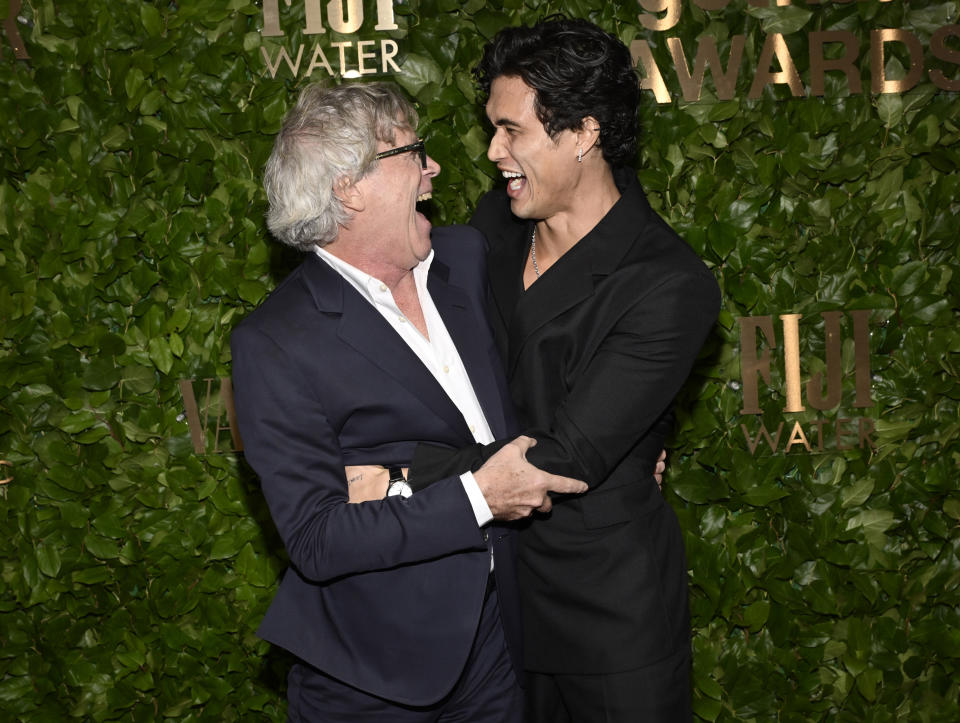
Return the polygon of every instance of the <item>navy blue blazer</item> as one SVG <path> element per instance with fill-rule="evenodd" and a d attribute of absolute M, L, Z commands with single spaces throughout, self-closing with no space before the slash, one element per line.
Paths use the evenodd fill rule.
<path fill-rule="evenodd" d="M 416 355 L 367 301 L 322 260 L 312 254 L 232 333 L 233 379 L 237 415 L 246 457 L 258 475 L 273 519 L 292 562 L 257 633 L 329 675 L 372 694 L 407 705 L 429 705 L 450 692 L 465 666 L 481 612 L 490 563 L 488 549 L 458 477 L 450 476 L 407 499 L 399 498 L 349 505 L 343 466 L 353 464 L 409 464 L 418 441 L 457 448 L 474 443 L 463 417 Z M 484 312 L 486 281 L 483 238 L 468 226 L 433 229 L 434 257 L 427 287 L 461 356 L 494 436 L 502 438 L 514 431 L 501 364 Z M 514 666 L 519 670 L 519 618 L 511 530 L 494 525 L 491 536 L 505 632 Z"/>

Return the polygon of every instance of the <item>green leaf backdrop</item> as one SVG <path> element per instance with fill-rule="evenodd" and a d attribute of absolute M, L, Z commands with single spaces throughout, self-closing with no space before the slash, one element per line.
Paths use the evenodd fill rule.
<path fill-rule="evenodd" d="M 855 31 L 867 58 L 870 28 L 910 28 L 927 46 L 935 27 L 958 22 L 958 3 L 864 2 L 745 12 L 745 2 L 711 14 L 684 2 L 681 22 L 667 34 L 643 29 L 635 2 L 410 0 L 396 6 L 403 86 L 417 99 L 430 151 L 444 168 L 435 193 L 434 222 L 459 222 L 496 178 L 485 154 L 486 131 L 469 72 L 485 42 L 497 29 L 559 11 L 593 20 L 625 39 L 646 38 L 674 94 L 673 104 L 658 106 L 646 91 L 639 167 L 653 204 L 711 265 L 725 293 L 724 311 L 683 397 L 665 490 L 686 531 L 691 586 L 696 714 L 704 720 L 954 721 L 960 719 L 960 573 L 958 251 L 960 136 L 958 95 L 937 90 L 926 77 L 905 95 L 852 95 L 829 73 L 824 98 L 789 98 L 780 87 L 746 100 L 765 31 L 784 31 L 805 84 L 809 73 L 803 33 L 822 28 Z M 282 720 L 285 658 L 253 635 L 285 562 L 253 476 L 234 453 L 195 454 L 178 380 L 229 377 L 229 331 L 297 260 L 267 237 L 259 178 L 275 130 L 303 80 L 284 67 L 271 79 L 259 50 L 315 43 L 301 32 L 303 8 L 280 6 L 286 37 L 261 39 L 261 8 L 245 1 L 84 3 L 25 1 L 18 26 L 32 58 L 18 61 L 5 40 L 0 56 L 0 478 L 11 477 L 0 499 L 0 709 L 16 720 Z M 751 455 L 739 424 L 759 420 L 741 416 L 738 317 L 800 313 L 804 378 L 823 369 L 824 345 L 819 311 L 870 309 L 874 407 L 856 412 L 876 420 L 876 450 L 773 453 L 762 442 Z M 714 36 L 724 59 L 733 33 L 748 35 L 736 100 L 680 101 L 665 36 L 680 37 L 691 59 L 699 37 Z M 771 386 L 761 385 L 764 423 L 815 421 L 810 412 L 784 416 L 777 349 Z M 853 348 L 844 342 L 844 372 L 853 369 Z M 957 65 L 940 64 L 948 78 L 957 78 Z M 890 76 L 906 65 L 891 55 Z"/>

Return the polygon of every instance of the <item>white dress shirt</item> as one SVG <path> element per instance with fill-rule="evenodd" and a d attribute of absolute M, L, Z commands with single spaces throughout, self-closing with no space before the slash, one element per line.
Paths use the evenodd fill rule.
<path fill-rule="evenodd" d="M 427 258 L 414 268 L 413 273 L 419 301 L 426 325 L 429 338 L 425 337 L 405 316 L 396 303 L 388 285 L 316 245 L 315 252 L 360 293 L 383 317 L 399 335 L 431 373 L 461 413 L 475 440 L 483 444 L 490 444 L 494 439 L 459 354 L 427 289 L 428 273 L 435 254 L 432 250 Z M 487 524 L 494 518 L 472 474 L 469 470 L 460 477 L 480 527 Z"/>

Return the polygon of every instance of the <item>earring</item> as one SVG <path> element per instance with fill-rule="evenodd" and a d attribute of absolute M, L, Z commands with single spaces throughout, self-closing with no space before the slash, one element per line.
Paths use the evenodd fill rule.
<path fill-rule="evenodd" d="M 583 149 L 578 147 L 578 154 L 577 159 L 578 163 L 582 163 L 582 158 L 583 154 L 582 150 Z"/>

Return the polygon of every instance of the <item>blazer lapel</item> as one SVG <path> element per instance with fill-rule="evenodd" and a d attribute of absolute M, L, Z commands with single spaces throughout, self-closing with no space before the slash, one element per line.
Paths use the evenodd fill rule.
<path fill-rule="evenodd" d="M 476 315 L 483 315 L 484 309 L 478 309 L 473 314 L 467 294 L 463 290 L 448 283 L 448 268 L 434 257 L 428 280 L 428 287 L 432 299 L 457 349 L 494 438 L 502 438 L 508 433 L 505 412 L 496 379 L 497 372 L 490 355 L 490 348 L 484 345 L 484 340 L 489 340 L 488 335 L 478 333 L 477 324 L 484 321 Z"/>
<path fill-rule="evenodd" d="M 417 356 L 376 309 L 371 306 L 354 288 L 315 254 L 308 256 L 305 277 L 320 311 L 340 315 L 337 336 L 409 391 L 467 442 L 472 442 L 473 438 L 462 415 L 433 376 Z"/>
<path fill-rule="evenodd" d="M 645 223 L 637 227 L 635 223 L 624 224 L 624 220 L 635 219 L 638 207 L 644 220 L 648 219 L 649 206 L 632 174 L 617 173 L 616 179 L 621 191 L 621 198 L 600 222 L 526 290 L 522 290 L 522 271 L 529 249 L 533 223 L 512 224 L 494 243 L 489 256 L 491 286 L 497 308 L 508 330 L 508 377 L 511 375 L 527 341 L 535 332 L 568 310 L 579 305 L 593 294 L 596 282 L 614 271 L 641 234 Z"/>

